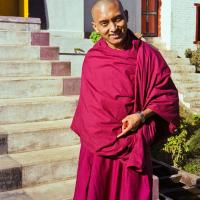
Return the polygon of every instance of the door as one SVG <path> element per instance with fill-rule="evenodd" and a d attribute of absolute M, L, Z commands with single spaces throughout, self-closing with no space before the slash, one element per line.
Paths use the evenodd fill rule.
<path fill-rule="evenodd" d="M 28 0 L 12 0 L 14 1 L 8 0 L 0 0 L 0 16 L 9 16 L 24 17 L 28 17 Z"/>
<path fill-rule="evenodd" d="M 158 0 L 142 0 L 142 33 L 144 36 L 151 37 L 157 37 L 158 35 Z"/>

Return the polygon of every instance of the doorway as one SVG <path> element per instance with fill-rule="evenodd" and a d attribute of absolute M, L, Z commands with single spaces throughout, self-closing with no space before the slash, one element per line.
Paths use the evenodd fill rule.
<path fill-rule="evenodd" d="M 29 0 L 29 17 L 36 18 L 40 18 L 41 20 L 41 29 L 44 29 L 45 30 L 49 28 L 48 14 L 47 9 L 47 4 L 46 0 Z"/>

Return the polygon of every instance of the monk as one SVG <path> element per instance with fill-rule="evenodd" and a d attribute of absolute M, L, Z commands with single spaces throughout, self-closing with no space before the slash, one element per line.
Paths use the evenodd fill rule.
<path fill-rule="evenodd" d="M 170 70 L 160 53 L 150 45 L 139 39 L 127 28 L 127 12 L 124 12 L 123 8 L 119 0 L 97 0 L 92 7 L 93 27 L 95 31 L 101 34 L 101 38 L 88 52 L 85 58 L 82 69 L 81 86 L 80 95 L 77 108 L 71 125 L 71 129 L 80 136 L 81 146 L 76 184 L 74 196 L 74 200 L 150 200 L 152 197 L 152 183 L 151 146 L 157 137 L 164 137 L 173 133 L 177 128 L 179 124 L 179 111 L 178 92 L 170 77 Z"/>

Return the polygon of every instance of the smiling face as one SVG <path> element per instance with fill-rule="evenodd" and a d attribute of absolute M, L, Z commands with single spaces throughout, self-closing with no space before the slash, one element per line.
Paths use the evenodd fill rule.
<path fill-rule="evenodd" d="M 92 11 L 93 21 L 92 23 L 95 30 L 98 33 L 104 38 L 107 43 L 109 47 L 116 49 L 122 49 L 124 46 L 125 40 L 127 33 L 127 18 L 120 3 L 116 0 L 112 0 L 114 1 L 103 1 L 93 7 Z"/>

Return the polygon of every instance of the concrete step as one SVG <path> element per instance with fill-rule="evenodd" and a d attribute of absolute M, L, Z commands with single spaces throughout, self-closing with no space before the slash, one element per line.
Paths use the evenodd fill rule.
<path fill-rule="evenodd" d="M 37 121 L 50 121 L 68 118 L 72 117 L 74 113 L 77 104 L 78 96 L 79 95 L 71 95 L 73 96 L 45 97 L 28 98 L 16 99 L 0 99 L 0 125 L 7 124 L 25 123 Z"/>
<path fill-rule="evenodd" d="M 197 93 L 195 94 L 197 95 L 193 94 L 195 95 L 190 95 L 190 92 L 189 94 L 185 94 L 185 96 L 183 93 L 184 101 L 188 102 L 199 101 L 200 103 L 200 93 L 199 92 Z"/>
<path fill-rule="evenodd" d="M 57 47 L 46 47 L 32 46 L 6 45 L 1 45 L 0 48 L 0 61 L 3 60 L 41 60 L 58 60 L 59 56 L 59 48 Z"/>
<path fill-rule="evenodd" d="M 39 186 L 29 187 L 22 189 L 12 191 L 4 192 L 0 193 L 0 199 L 3 200 L 44 200 L 48 199 L 49 200 L 72 200 L 74 191 L 75 183 L 75 179 L 70 179 L 72 180 L 59 181 L 54 183 L 44 184 L 43 184 Z"/>
<path fill-rule="evenodd" d="M 185 107 L 188 107 L 189 108 L 191 103 L 196 99 L 198 99 L 200 96 L 199 91 L 195 92 L 184 92 L 180 91 L 179 94 L 179 98 L 180 102 L 181 102 L 187 106 Z"/>
<path fill-rule="evenodd" d="M 182 57 L 183 58 L 175 57 L 171 57 L 163 54 L 163 56 L 166 61 L 168 65 L 181 64 L 186 65 L 190 65 L 190 63 L 189 59 Z"/>
<path fill-rule="evenodd" d="M 52 148 L 79 144 L 79 139 L 77 135 L 70 129 L 70 125 L 72 120 L 71 118 L 69 119 L 51 121 L 37 122 L 18 124 L 0 125 L 1 134 L 0 132 L 1 141 L 5 141 L 4 143 L 2 142 L 0 146 L 0 154 L 11 153 L 15 153 L 31 151 L 36 150 Z"/>
<path fill-rule="evenodd" d="M 20 77 L 27 76 L 25 77 L 52 76 L 66 76 L 71 75 L 71 62 L 53 61 L 37 60 L 39 61 L 0 61 L 0 77 Z"/>
<path fill-rule="evenodd" d="M 187 83 L 188 82 L 184 83 L 185 82 L 181 83 L 183 82 L 179 82 L 175 85 L 179 88 L 180 91 L 191 92 L 195 92 L 200 91 L 200 84 L 196 83 L 189 83 L 191 82 Z"/>
<path fill-rule="evenodd" d="M 0 45 L 31 45 L 31 33 L 29 32 L 24 32 L 26 31 L 21 32 L 11 31 L 4 30 L 0 30 Z"/>
<path fill-rule="evenodd" d="M 1 77 L 0 80 L 0 88 L 1 92 L 0 95 L 0 99 L 15 98 L 22 98 L 37 97 L 54 96 L 58 96 L 63 95 L 63 81 L 64 77 L 11 77 L 7 78 L 5 77 Z"/>
<path fill-rule="evenodd" d="M 193 65 L 184 65 L 178 64 L 180 65 L 175 65 L 171 64 L 170 66 L 169 64 L 170 70 L 171 68 L 172 73 L 195 73 L 196 71 L 196 67 Z"/>
<path fill-rule="evenodd" d="M 26 46 L 34 45 L 45 46 L 49 46 L 49 33 L 45 32 L 39 32 L 21 31 L 16 31 L 0 30 L 0 45 L 28 45 Z"/>
<path fill-rule="evenodd" d="M 178 58 L 178 56 L 177 52 L 175 52 L 171 50 L 163 49 L 159 49 L 160 53 L 166 57 Z"/>
<path fill-rule="evenodd" d="M 4 30 L 23 31 L 40 31 L 40 27 L 41 21 L 39 18 L 25 18 L 21 17 L 5 16 L 0 16 L 0 30 Z"/>
<path fill-rule="evenodd" d="M 16 189 L 33 186 L 46 183 L 52 183 L 58 181 L 75 178 L 77 170 L 77 162 L 79 153 L 80 145 L 73 145 L 75 146 L 70 146 L 51 149 L 47 149 L 43 150 L 29 152 L 13 154 L 9 154 L 7 157 L 7 162 L 5 162 L 6 156 L 0 156 L 1 163 L 5 163 L 0 168 L 0 174 L 4 174 L 6 176 L 0 178 L 0 192 L 12 190 L 16 185 Z M 14 172 L 12 171 L 18 169 L 19 173 L 19 177 L 13 176 Z M 12 182 L 12 184 L 8 185 L 9 182 Z M 4 173 L 7 171 L 7 174 Z"/>
<path fill-rule="evenodd" d="M 66 94 L 74 95 L 78 95 L 79 93 L 80 84 L 79 77 L 72 77 L 52 76 L 48 76 L 46 77 L 0 77 L 0 99 L 19 98 L 39 97 L 52 96 L 58 96 Z"/>
<path fill-rule="evenodd" d="M 186 82 L 192 82 L 196 83 L 194 82 L 199 82 L 200 80 L 200 74 L 196 73 L 192 73 L 194 74 L 190 73 L 189 74 L 187 73 L 174 73 L 173 72 L 172 77 L 175 81 Z"/>

